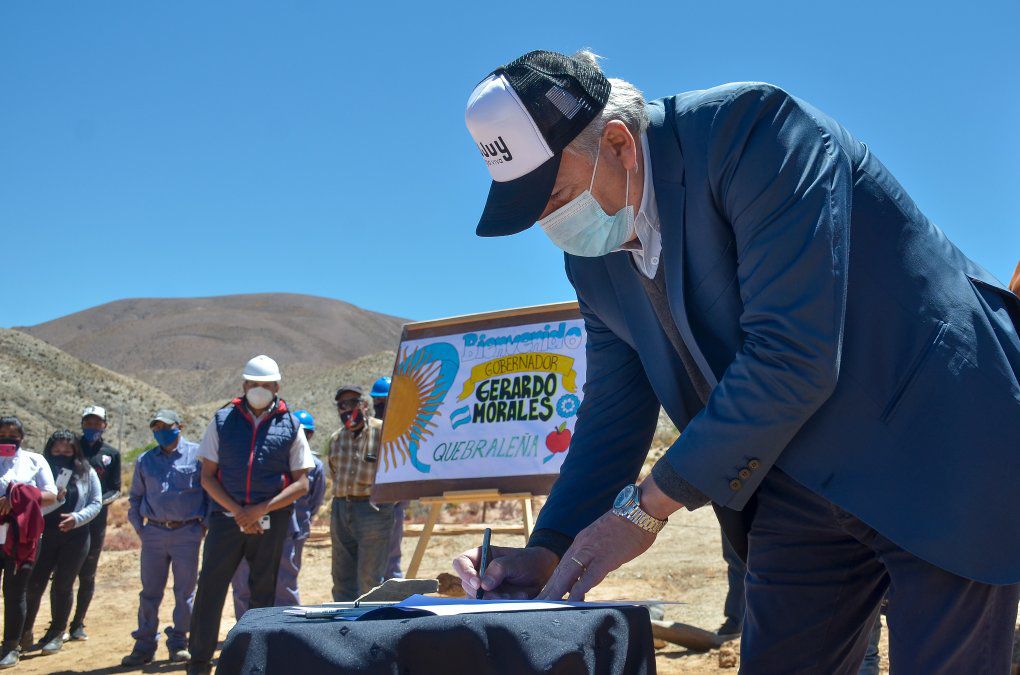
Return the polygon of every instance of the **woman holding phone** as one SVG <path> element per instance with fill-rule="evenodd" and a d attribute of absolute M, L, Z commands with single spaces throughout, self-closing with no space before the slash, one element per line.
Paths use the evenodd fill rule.
<path fill-rule="evenodd" d="M 45 655 L 60 651 L 73 602 L 73 588 L 74 582 L 89 550 L 90 538 L 89 528 L 83 526 L 96 517 L 101 507 L 101 488 L 98 476 L 86 460 L 74 434 L 65 430 L 56 432 L 48 439 L 43 454 L 49 465 L 58 489 L 58 502 L 50 509 L 45 509 L 45 525 L 38 557 L 29 580 L 27 594 L 28 608 L 21 642 L 22 652 L 40 648 Z M 52 573 L 53 581 L 50 595 L 52 620 L 49 628 L 38 644 L 32 645 L 32 630 L 42 597 Z"/>

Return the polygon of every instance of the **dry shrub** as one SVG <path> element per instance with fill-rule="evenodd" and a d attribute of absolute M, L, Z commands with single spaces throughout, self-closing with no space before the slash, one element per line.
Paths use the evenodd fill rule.
<path fill-rule="evenodd" d="M 127 516 L 129 509 L 129 503 L 127 497 L 121 497 L 110 504 L 108 508 L 108 527 L 129 527 Z"/>
<path fill-rule="evenodd" d="M 116 551 L 120 551 L 137 550 L 141 548 L 141 543 L 139 538 L 131 526 L 108 529 L 104 541 L 103 550 Z"/>

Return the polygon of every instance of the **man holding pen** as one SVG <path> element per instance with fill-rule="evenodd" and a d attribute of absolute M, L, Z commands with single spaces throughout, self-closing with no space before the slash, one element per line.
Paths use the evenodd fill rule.
<path fill-rule="evenodd" d="M 191 625 L 189 673 L 208 673 L 217 642 L 222 611 L 230 581 L 242 559 L 248 561 L 252 608 L 272 606 L 284 539 L 288 532 L 292 503 L 308 491 L 307 473 L 315 464 L 301 424 L 278 396 L 281 377 L 276 361 L 262 354 L 250 360 L 244 369 L 243 396 L 235 399 L 218 411 L 209 425 L 197 453 L 202 461 L 201 483 L 213 501 Z"/>
<path fill-rule="evenodd" d="M 525 549 L 495 548 L 486 573 L 478 576 L 479 552 L 470 550 L 454 562 L 466 591 L 495 596 L 581 599 L 610 573 L 647 550 L 677 512 L 712 504 L 734 549 L 747 561 L 741 667 L 746 672 L 856 672 L 886 593 L 893 672 L 1006 672 L 1009 667 L 1020 586 L 1020 497 L 1014 485 L 1020 466 L 1020 301 L 965 255 L 931 222 L 870 148 L 818 109 L 775 86 L 758 82 L 736 83 L 647 101 L 634 84 L 605 77 L 590 51 L 567 56 L 540 50 L 497 68 L 473 89 L 465 115 L 469 130 L 494 181 L 476 233 L 485 236 L 511 235 L 537 224 L 560 250 L 587 328 L 587 377 L 569 453 Z M 662 404 L 682 433 L 641 484 L 636 483 Z"/>

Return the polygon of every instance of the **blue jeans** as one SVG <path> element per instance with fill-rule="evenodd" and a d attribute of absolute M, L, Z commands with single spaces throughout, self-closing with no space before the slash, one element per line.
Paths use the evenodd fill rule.
<path fill-rule="evenodd" d="M 858 671 L 858 675 L 879 675 L 880 671 L 880 654 L 879 645 L 881 637 L 881 624 L 880 617 L 876 617 L 875 622 L 870 632 L 867 647 L 864 658 Z"/>
<path fill-rule="evenodd" d="M 402 501 L 394 504 L 394 523 L 389 544 L 388 560 L 383 575 L 383 579 L 398 578 L 403 578 L 403 574 L 401 568 L 401 559 L 402 555 L 401 548 L 403 538 L 404 518 L 406 508 L 410 502 Z"/>
<path fill-rule="evenodd" d="M 334 498 L 331 507 L 332 573 L 333 584 L 332 593 L 333 601 L 348 601 L 353 600 L 378 585 L 381 581 L 388 557 L 390 539 L 393 528 L 394 504 L 374 505 L 367 501 L 350 501 L 340 498 Z"/>
<path fill-rule="evenodd" d="M 741 673 L 808 672 L 854 675 L 864 658 L 883 597 L 888 594 L 889 657 L 892 673 L 1009 673 L 1020 585 L 997 586 L 981 583 L 951 574 L 909 553 L 849 513 L 797 483 L 779 469 L 773 468 L 758 489 L 758 507 L 749 535 L 748 573 L 745 581 L 747 606 L 741 648 Z"/>
<path fill-rule="evenodd" d="M 190 625 L 198 573 L 199 548 L 203 537 L 203 529 L 197 522 L 174 530 L 163 528 L 155 524 L 146 524 L 141 533 L 142 546 L 140 555 L 141 589 L 139 596 L 138 629 L 132 633 L 136 650 L 148 653 L 156 652 L 159 633 L 158 611 L 164 595 L 169 569 L 173 569 L 173 588 L 175 603 L 172 616 L 173 626 L 167 628 L 167 645 L 170 650 L 184 649 L 187 644 L 187 635 Z"/>

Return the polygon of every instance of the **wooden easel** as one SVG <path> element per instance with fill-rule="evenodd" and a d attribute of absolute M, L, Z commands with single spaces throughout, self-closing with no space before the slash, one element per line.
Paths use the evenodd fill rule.
<path fill-rule="evenodd" d="M 519 501 L 523 508 L 523 526 L 505 526 L 491 527 L 493 534 L 522 534 L 527 542 L 533 529 L 532 492 L 514 493 L 502 493 L 498 490 L 488 489 L 483 490 L 447 491 L 442 496 L 421 498 L 419 502 L 429 505 L 429 513 L 425 524 L 405 526 L 404 537 L 416 535 L 420 536 L 405 576 L 411 580 L 416 577 L 427 546 L 432 536 L 450 536 L 476 533 L 480 534 L 486 528 L 486 524 L 437 525 L 444 504 L 458 504 L 476 502 L 503 501 Z"/>

